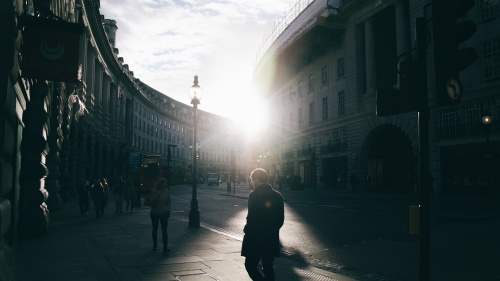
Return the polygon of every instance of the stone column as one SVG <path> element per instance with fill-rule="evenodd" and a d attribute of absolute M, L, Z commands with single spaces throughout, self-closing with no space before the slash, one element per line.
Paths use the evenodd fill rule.
<path fill-rule="evenodd" d="M 117 135 L 119 132 L 117 128 L 117 88 L 115 84 L 111 83 L 109 88 L 110 88 L 109 92 L 110 96 L 110 131 L 113 135 Z"/>
<path fill-rule="evenodd" d="M 102 79 L 102 95 L 103 97 L 101 102 L 102 108 L 102 116 L 103 116 L 102 120 L 103 120 L 102 124 L 104 129 L 107 134 L 113 134 L 112 130 L 115 129 L 110 126 L 110 78 L 105 74 L 107 73 L 103 72 Z"/>
<path fill-rule="evenodd" d="M 87 131 L 84 126 L 85 122 L 84 116 L 80 122 L 79 120 L 79 128 L 72 131 L 74 132 L 72 144 L 74 152 L 72 154 L 72 158 L 76 163 L 76 167 L 75 171 L 78 184 L 86 180 L 90 181 L 91 179 L 87 169 L 88 161 L 87 157 L 88 147 L 88 139 Z"/>
<path fill-rule="evenodd" d="M 83 178 L 78 178 L 77 168 L 78 168 L 77 164 L 78 150 L 79 146 L 78 145 L 78 130 L 77 126 L 78 124 L 72 117 L 68 126 L 69 127 L 68 132 L 67 138 L 65 141 L 65 150 L 67 148 L 66 152 L 67 164 L 67 170 L 69 186 L 69 189 L 77 195 L 77 186 L 83 182 Z"/>
<path fill-rule="evenodd" d="M 21 154 L 20 187 L 19 218 L 18 229 L 20 237 L 37 237 L 46 235 L 48 231 L 49 213 L 46 203 L 49 194 L 44 187 L 45 183 L 43 179 L 47 176 L 48 172 L 44 159 L 48 152 L 47 142 L 45 136 L 44 127 L 47 121 L 47 113 L 45 110 L 45 100 L 48 94 L 48 85 L 44 82 L 39 82 L 31 88 L 30 94 L 31 98 L 23 115 L 23 121 L 25 125 L 23 132 L 21 144 Z"/>
<path fill-rule="evenodd" d="M 47 204 L 51 210 L 59 210 L 62 204 L 62 200 L 60 192 L 60 187 L 59 180 L 61 176 L 60 168 L 61 160 L 60 156 L 62 137 L 62 130 L 60 120 L 62 120 L 61 116 L 62 107 L 63 109 L 61 98 L 61 83 L 54 83 L 52 94 L 50 116 L 50 125 L 48 138 L 49 152 L 46 160 L 49 173 L 45 181 L 45 186 L 50 195 L 47 201 Z"/>
<path fill-rule="evenodd" d="M 366 80 L 366 94 L 374 94 L 376 90 L 376 74 L 375 51 L 375 45 L 374 36 L 373 23 L 371 19 L 368 19 L 365 23 L 365 48 Z"/>
<path fill-rule="evenodd" d="M 88 155 L 86 159 L 85 164 L 88 170 L 88 172 L 87 176 L 88 176 L 90 181 L 93 182 L 97 177 L 96 172 L 95 174 L 96 167 L 95 169 L 96 161 L 95 157 L 96 153 L 96 146 L 95 137 L 93 133 L 89 133 L 91 134 L 88 137 L 88 145 L 86 153 Z M 87 131 L 89 131 L 88 128 Z"/>
<path fill-rule="evenodd" d="M 103 146 L 102 141 L 99 140 L 102 138 L 102 135 L 95 139 L 95 147 L 93 153 L 95 156 L 93 163 L 94 163 L 95 178 L 99 178 L 100 179 L 104 176 L 103 174 L 103 170 L 104 164 L 103 166 L 104 159 L 103 150 Z"/>

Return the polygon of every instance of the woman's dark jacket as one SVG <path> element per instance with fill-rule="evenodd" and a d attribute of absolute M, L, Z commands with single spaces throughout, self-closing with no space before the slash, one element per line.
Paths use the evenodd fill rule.
<path fill-rule="evenodd" d="M 244 228 L 244 236 L 241 254 L 243 256 L 260 255 L 272 255 L 276 257 L 280 257 L 280 250 L 279 231 L 284 222 L 284 200 L 280 193 L 272 189 L 271 185 L 267 184 L 262 184 L 249 194 L 247 222 Z"/>

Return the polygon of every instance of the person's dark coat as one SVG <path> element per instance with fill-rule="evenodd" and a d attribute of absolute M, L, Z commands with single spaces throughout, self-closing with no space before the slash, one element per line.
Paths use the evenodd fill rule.
<path fill-rule="evenodd" d="M 91 191 L 91 196 L 94 201 L 101 201 L 104 197 L 104 191 L 103 187 L 100 183 L 96 183 L 92 186 Z"/>
<path fill-rule="evenodd" d="M 280 250 L 279 231 L 284 222 L 284 202 L 283 197 L 268 184 L 262 184 L 249 194 L 247 222 L 244 228 L 244 236 L 241 254 L 242 256 L 261 255 L 272 255 L 276 257 L 280 257 Z"/>

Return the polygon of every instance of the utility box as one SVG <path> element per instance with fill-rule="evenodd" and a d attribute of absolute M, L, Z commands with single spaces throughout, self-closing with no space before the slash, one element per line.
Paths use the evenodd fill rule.
<path fill-rule="evenodd" d="M 409 205 L 408 208 L 408 234 L 411 235 L 419 235 L 419 225 L 420 221 L 419 217 L 420 211 L 420 205 Z"/>

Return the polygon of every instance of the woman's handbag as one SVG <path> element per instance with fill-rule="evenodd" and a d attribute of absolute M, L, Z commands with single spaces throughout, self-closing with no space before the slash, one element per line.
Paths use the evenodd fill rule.
<path fill-rule="evenodd" d="M 149 206 L 151 206 L 153 202 L 154 202 L 158 199 L 159 195 L 159 192 L 157 190 L 153 189 L 145 198 L 144 201 L 144 205 Z"/>

